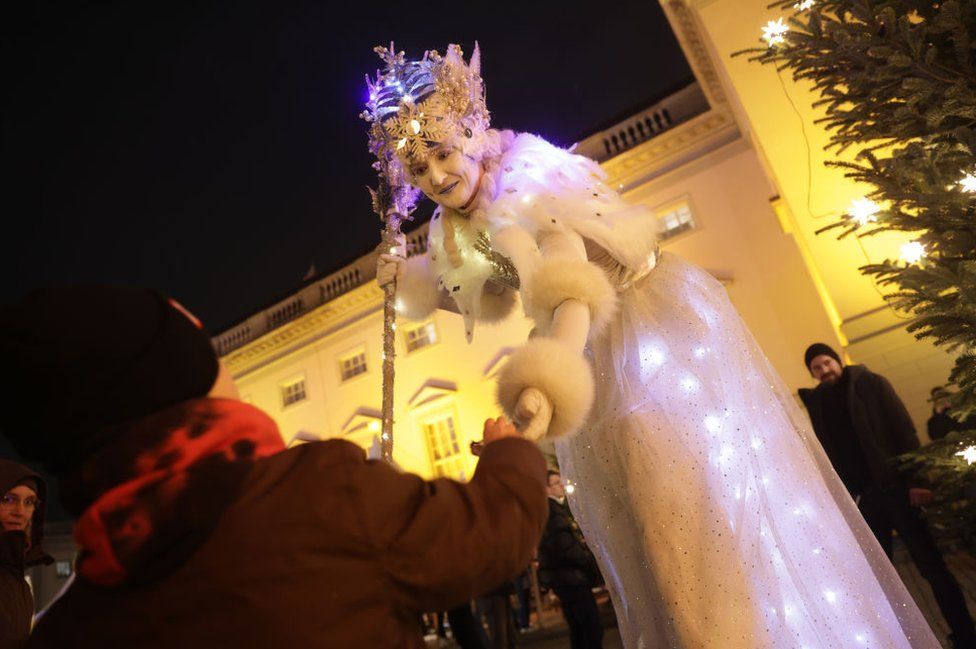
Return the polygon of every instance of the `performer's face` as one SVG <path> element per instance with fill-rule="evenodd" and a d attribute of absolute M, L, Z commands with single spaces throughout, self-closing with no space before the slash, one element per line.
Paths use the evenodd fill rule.
<path fill-rule="evenodd" d="M 445 207 L 462 211 L 470 205 L 479 186 L 479 181 L 482 171 L 480 163 L 456 148 L 444 146 L 435 150 L 426 160 L 420 161 L 403 160 L 410 174 L 412 183 L 434 202 Z"/>
<path fill-rule="evenodd" d="M 811 360 L 810 367 L 810 372 L 813 377 L 821 383 L 831 385 L 835 383 L 840 379 L 843 369 L 841 365 L 831 356 L 825 354 L 817 356 Z"/>

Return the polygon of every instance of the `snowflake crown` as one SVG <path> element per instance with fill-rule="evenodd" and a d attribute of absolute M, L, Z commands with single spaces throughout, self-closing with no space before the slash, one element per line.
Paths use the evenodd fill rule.
<path fill-rule="evenodd" d="M 480 53 L 477 43 L 469 63 L 465 63 L 461 47 L 451 43 L 442 57 L 437 51 L 427 51 L 421 60 L 407 61 L 403 51 L 397 53 L 392 43 L 389 47 L 374 48 L 386 66 L 374 78 L 366 77 L 369 97 L 361 117 L 371 124 L 369 131 L 369 149 L 379 158 L 378 167 L 393 162 L 398 154 L 411 160 L 423 161 L 440 145 L 454 145 L 466 152 L 475 154 L 489 128 L 489 114 L 486 106 L 483 81 L 480 75 Z"/>

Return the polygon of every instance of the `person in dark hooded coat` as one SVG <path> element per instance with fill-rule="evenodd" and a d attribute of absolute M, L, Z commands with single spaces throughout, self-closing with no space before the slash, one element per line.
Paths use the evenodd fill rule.
<path fill-rule="evenodd" d="M 74 537 L 80 549 L 75 580 L 46 611 L 29 638 L 27 648 L 234 649 L 360 647 L 402 649 L 424 647 L 417 621 L 420 611 L 449 609 L 518 574 L 530 560 L 546 520 L 545 461 L 540 451 L 505 421 L 485 422 L 486 447 L 474 476 L 467 484 L 445 479 L 426 481 L 383 462 L 367 460 L 361 447 L 339 438 L 287 448 L 272 418 L 239 399 L 231 374 L 219 361 L 203 326 L 176 302 L 145 288 L 79 286 L 39 290 L 0 308 L 0 355 L 7 371 L 0 373 L 0 430 L 23 457 L 37 461 L 58 478 L 61 503 L 75 518 Z"/>
<path fill-rule="evenodd" d="M 25 578 L 25 568 L 36 565 L 49 565 L 54 560 L 42 550 L 44 519 L 44 502 L 46 495 L 46 485 L 41 477 L 29 469 L 10 460 L 0 459 L 0 549 L 0 649 L 19 647 L 27 640 L 31 628 L 34 606 L 31 590 Z"/>

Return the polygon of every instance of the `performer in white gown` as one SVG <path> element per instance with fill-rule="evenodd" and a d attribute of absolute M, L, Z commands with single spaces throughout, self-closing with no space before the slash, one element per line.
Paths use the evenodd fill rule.
<path fill-rule="evenodd" d="M 386 67 L 371 84 L 367 111 L 373 152 L 401 162 L 411 183 L 440 205 L 430 221 L 428 254 L 407 260 L 383 254 L 376 274 L 381 285 L 395 279 L 402 312 L 409 317 L 424 318 L 449 294 L 463 316 L 469 341 L 475 336 L 475 323 L 501 319 L 519 302 L 536 324 L 535 335 L 514 353 L 499 378 L 498 402 L 531 438 L 554 439 L 562 472 L 577 484 L 572 505 L 608 582 L 626 648 L 805 649 L 863 647 L 890 649 L 939 645 L 825 457 L 805 418 L 732 306 L 723 287 L 708 274 L 674 256 L 657 252 L 655 216 L 644 207 L 629 205 L 606 185 L 600 166 L 531 135 L 490 130 L 476 50 L 469 65 L 452 44 L 443 57 L 431 52 L 418 62 L 379 48 Z"/>

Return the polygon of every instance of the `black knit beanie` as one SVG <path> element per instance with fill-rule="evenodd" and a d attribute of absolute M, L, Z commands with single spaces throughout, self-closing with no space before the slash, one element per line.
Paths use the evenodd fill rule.
<path fill-rule="evenodd" d="M 70 471 L 121 432 L 117 426 L 179 402 L 206 395 L 215 382 L 219 366 L 209 338 L 199 322 L 174 301 L 146 288 L 107 286 L 72 286 L 35 290 L 18 301 L 0 306 L 0 357 L 4 366 L 0 378 L 0 430 L 26 459 L 38 461 L 57 476 Z"/>
<path fill-rule="evenodd" d="M 804 358 L 806 367 L 809 370 L 811 362 L 818 356 L 823 355 L 829 356 L 835 359 L 839 364 L 843 365 L 843 363 L 835 350 L 829 346 L 823 343 L 814 343 L 807 348 Z"/>

